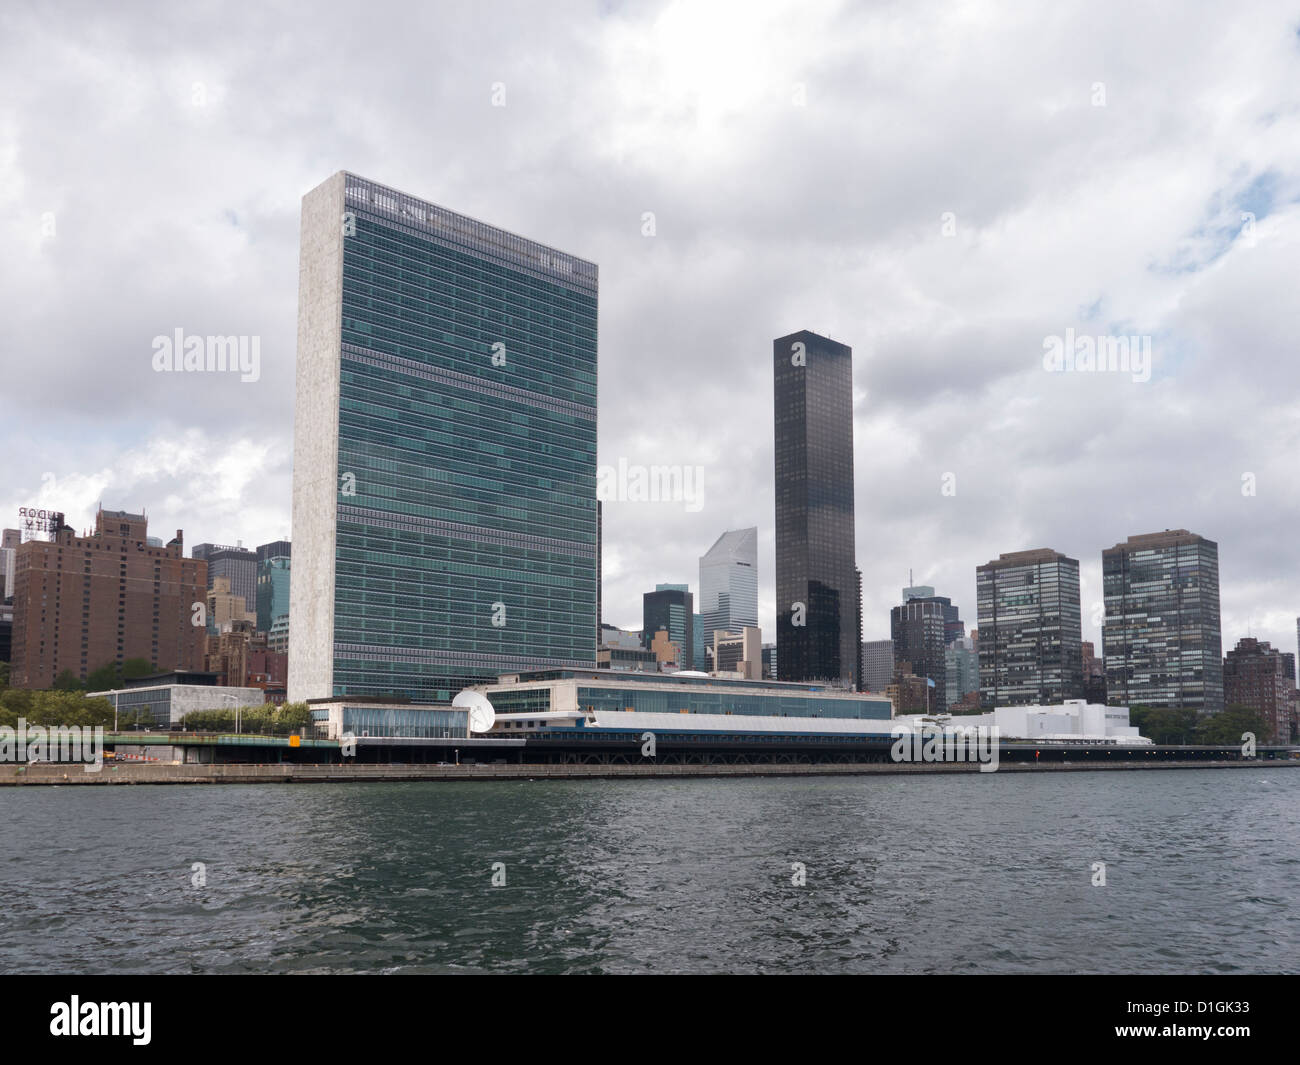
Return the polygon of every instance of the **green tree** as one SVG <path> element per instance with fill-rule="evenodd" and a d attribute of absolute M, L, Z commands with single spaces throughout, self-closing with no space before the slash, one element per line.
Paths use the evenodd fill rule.
<path fill-rule="evenodd" d="M 119 687 L 119 678 L 118 665 L 114 662 L 110 662 L 89 673 L 86 680 L 86 691 L 100 691 L 109 690 Z"/>
<path fill-rule="evenodd" d="M 110 662 L 89 673 L 84 688 L 89 691 L 101 691 L 122 688 L 125 680 L 151 675 L 157 671 L 154 665 L 142 658 L 131 658 L 120 663 Z"/>
<path fill-rule="evenodd" d="M 233 709 L 222 708 L 205 710 L 193 711 L 183 717 L 182 727 L 188 731 L 234 732 L 235 716 Z"/>
<path fill-rule="evenodd" d="M 29 717 L 31 712 L 34 693 L 26 689 L 8 688 L 0 694 L 0 706 L 5 712 L 5 723 L 11 727 L 16 727 L 17 719 L 21 717 Z"/>
<path fill-rule="evenodd" d="M 307 702 L 284 703 L 276 710 L 275 715 L 277 730 L 285 734 L 307 730 L 311 728 L 311 713 Z"/>
<path fill-rule="evenodd" d="M 63 669 L 56 678 L 53 684 L 53 690 L 66 692 L 83 691 L 84 687 L 82 680 L 70 669 Z"/>
<path fill-rule="evenodd" d="M 0 691 L 8 688 L 10 676 L 10 663 L 5 661 L 0 661 Z"/>
<path fill-rule="evenodd" d="M 1203 715 L 1197 742 L 1204 744 L 1223 745 L 1240 745 L 1244 733 L 1253 733 L 1258 742 L 1271 742 L 1273 729 L 1261 711 L 1234 704 L 1219 713 Z"/>
<path fill-rule="evenodd" d="M 128 680 L 151 675 L 157 672 L 156 666 L 147 660 L 140 658 L 131 658 L 124 661 L 121 666 L 120 675 L 123 680 Z"/>
<path fill-rule="evenodd" d="M 1139 733 L 1159 744 L 1186 744 L 1197 742 L 1196 733 L 1201 717 L 1195 710 L 1182 708 L 1136 706 L 1130 708 L 1130 723 L 1139 728 Z"/>

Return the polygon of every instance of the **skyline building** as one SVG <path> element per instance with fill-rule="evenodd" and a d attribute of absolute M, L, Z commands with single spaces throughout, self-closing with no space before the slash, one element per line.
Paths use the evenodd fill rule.
<path fill-rule="evenodd" d="M 865 641 L 862 645 L 862 690 L 882 694 L 893 681 L 894 661 L 894 644 L 892 639 Z"/>
<path fill-rule="evenodd" d="M 256 613 L 246 610 L 244 597 L 233 592 L 229 577 L 221 576 L 212 581 L 206 597 L 207 607 L 206 617 L 207 621 L 206 629 L 208 636 L 215 636 L 232 631 L 253 631 L 256 627 Z"/>
<path fill-rule="evenodd" d="M 1103 551 L 1103 585 L 1105 604 L 1103 639 L 1108 701 L 1112 704 L 1194 708 L 1216 713 L 1224 707 L 1217 544 L 1187 530 L 1168 530 L 1159 533 L 1138 535 Z"/>
<path fill-rule="evenodd" d="M 694 661 L 695 647 L 693 596 L 688 585 L 660 583 L 653 592 L 643 593 L 643 616 L 642 635 L 643 645 L 648 648 L 653 646 L 656 633 L 662 629 L 667 631 L 667 639 L 676 645 L 680 657 L 678 663 L 681 669 L 693 669 L 697 667 Z"/>
<path fill-rule="evenodd" d="M 693 635 L 692 648 L 692 668 L 702 671 L 708 671 L 710 664 L 710 649 L 706 643 L 702 616 L 697 610 L 692 617 L 692 631 Z"/>
<path fill-rule="evenodd" d="M 292 546 L 290 540 L 279 540 L 260 545 L 256 549 L 256 555 L 259 562 L 275 558 L 291 558 Z"/>
<path fill-rule="evenodd" d="M 839 681 L 857 689 L 861 684 L 861 579 L 855 561 L 853 382 L 851 347 L 805 330 L 773 340 L 775 453 L 776 632 L 780 679 L 795 681 Z"/>
<path fill-rule="evenodd" d="M 1267 721 L 1271 734 L 1263 739 L 1278 743 L 1289 743 L 1291 739 L 1291 721 L 1292 701 L 1295 685 L 1292 669 L 1284 654 L 1273 648 L 1269 642 L 1247 637 L 1239 640 L 1235 648 L 1225 655 L 1223 666 L 1224 707 L 1242 706 L 1258 712 Z"/>
<path fill-rule="evenodd" d="M 215 579 L 222 576 L 230 581 L 230 593 L 243 597 L 247 611 L 256 613 L 257 602 L 258 553 L 244 548 L 241 542 L 234 546 L 205 543 L 194 546 L 190 557 L 208 562 L 208 591 L 213 590 Z"/>
<path fill-rule="evenodd" d="M 977 696 L 979 691 L 979 668 L 977 640 L 969 636 L 960 636 L 945 646 L 944 652 L 946 672 L 946 683 L 944 709 L 951 710 L 967 696 L 973 693 Z"/>
<path fill-rule="evenodd" d="M 279 541 L 257 547 L 256 615 L 258 632 L 270 633 L 277 617 L 288 617 L 290 606 L 291 562 L 291 544 L 287 541 Z"/>
<path fill-rule="evenodd" d="M 730 633 L 715 631 L 713 635 L 713 674 L 740 673 L 745 679 L 762 680 L 762 653 L 761 630 L 756 626 L 746 626 L 741 633 Z"/>
<path fill-rule="evenodd" d="M 893 660 L 896 668 L 933 681 L 930 704 L 941 711 L 948 707 L 947 690 L 946 630 L 947 618 L 944 607 L 951 609 L 949 601 L 933 595 L 933 589 L 926 587 L 927 596 L 914 595 L 909 598 L 907 593 L 918 589 L 904 589 L 905 602 L 890 609 L 891 637 L 893 645 Z"/>
<path fill-rule="evenodd" d="M 960 617 L 959 608 L 953 604 L 950 598 L 935 595 L 934 586 L 918 586 L 912 585 L 902 590 L 902 602 L 906 603 L 913 599 L 922 599 L 936 602 L 941 605 L 944 619 L 944 639 L 946 644 L 950 644 L 955 640 L 965 635 L 965 627 Z"/>
<path fill-rule="evenodd" d="M 82 680 L 102 666 L 135 658 L 147 661 L 158 671 L 202 669 L 206 629 L 193 608 L 207 600 L 206 561 L 184 558 L 182 531 L 163 548 L 148 545 L 146 516 L 102 509 L 97 512 L 94 534 L 78 537 L 70 527 L 61 528 L 51 541 L 29 539 L 16 550 L 11 682 L 13 687 L 47 689 L 66 669 Z"/>
<path fill-rule="evenodd" d="M 980 704 L 984 709 L 1020 705 L 1056 705 L 1068 699 L 1082 698 L 1083 688 L 1079 561 L 1047 548 L 1000 554 L 999 558 L 977 567 L 978 648 L 980 683 Z"/>
<path fill-rule="evenodd" d="M 598 269 L 594 264 L 347 172 L 336 173 L 302 199 L 291 577 L 289 699 L 396 695 L 420 702 L 445 702 L 463 688 L 517 670 L 595 666 L 599 628 L 596 451 Z"/>
<path fill-rule="evenodd" d="M 720 631 L 733 634 L 742 633 L 745 627 L 757 626 L 758 587 L 757 556 L 757 526 L 743 529 L 726 531 L 699 560 L 699 596 L 697 605 L 703 629 L 698 638 L 706 648 L 713 646 L 713 633 Z"/>
<path fill-rule="evenodd" d="M 1107 701 L 1106 694 L 1106 674 L 1104 658 L 1097 657 L 1093 641 L 1083 641 L 1081 645 L 1082 649 L 1082 666 L 1084 686 L 1084 697 L 1090 704 L 1105 705 Z"/>

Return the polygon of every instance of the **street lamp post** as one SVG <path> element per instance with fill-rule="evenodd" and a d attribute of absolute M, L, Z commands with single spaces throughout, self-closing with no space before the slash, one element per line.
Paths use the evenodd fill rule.
<path fill-rule="evenodd" d="M 221 698 L 230 699 L 235 704 L 236 716 L 236 734 L 240 734 L 240 713 L 241 707 L 238 698 L 228 693 L 215 693 Z"/>

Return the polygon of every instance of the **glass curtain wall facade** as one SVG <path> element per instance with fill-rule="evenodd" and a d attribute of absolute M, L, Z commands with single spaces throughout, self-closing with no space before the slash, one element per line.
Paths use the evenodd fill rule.
<path fill-rule="evenodd" d="M 757 627 L 757 527 L 725 532 L 699 561 L 699 607 L 703 632 L 696 635 L 705 645 L 712 646 L 714 632 L 741 633 L 744 627 Z"/>
<path fill-rule="evenodd" d="M 597 267 L 589 263 L 350 174 L 338 173 L 303 199 L 291 613 L 290 698 L 395 694 L 423 702 L 446 702 L 457 690 L 513 669 L 595 664 L 598 584 L 598 521 L 596 497 Z"/>
<path fill-rule="evenodd" d="M 1046 549 L 1005 554 L 977 569 L 978 637 L 980 700 L 982 708 L 1038 704 L 1049 705 L 1083 697 L 1081 618 L 1078 561 Z"/>
<path fill-rule="evenodd" d="M 608 687 L 579 687 L 578 704 L 583 709 L 618 711 L 628 709 L 639 712 L 774 716 L 779 717 L 817 717 L 847 719 L 888 720 L 892 714 L 888 700 L 877 698 L 818 700 L 800 696 L 735 691 L 659 690 L 642 687 L 620 689 Z M 489 694 L 495 707 L 497 697 Z"/>
<path fill-rule="evenodd" d="M 682 660 L 680 664 L 682 669 L 697 669 L 695 662 L 695 646 L 693 596 L 687 585 L 657 584 L 655 592 L 643 593 L 643 619 L 642 638 L 643 646 L 648 648 L 652 646 L 655 633 L 662 629 L 667 631 L 669 640 L 676 645 Z"/>
<path fill-rule="evenodd" d="M 773 341 L 775 441 L 777 648 L 782 680 L 836 680 L 860 688 L 861 597 L 855 557 L 852 348 L 811 332 L 801 331 Z"/>
<path fill-rule="evenodd" d="M 1224 688 L 1220 621 L 1218 545 L 1184 529 L 1129 537 L 1127 542 L 1103 551 L 1103 581 L 1106 613 L 1103 634 L 1108 700 L 1111 705 L 1138 705 L 1195 708 L 1214 713 L 1224 708 Z"/>
<path fill-rule="evenodd" d="M 269 633 L 276 619 L 289 615 L 290 598 L 291 558 L 278 556 L 259 560 L 256 592 L 257 612 L 257 628 L 259 632 Z"/>

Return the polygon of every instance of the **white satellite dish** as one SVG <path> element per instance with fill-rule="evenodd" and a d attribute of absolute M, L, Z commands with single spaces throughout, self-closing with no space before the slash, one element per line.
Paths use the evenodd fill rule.
<path fill-rule="evenodd" d="M 483 693 L 467 689 L 457 693 L 452 702 L 453 708 L 468 709 L 468 730 L 473 733 L 485 733 L 491 730 L 495 722 L 495 711 L 487 697 Z"/>

